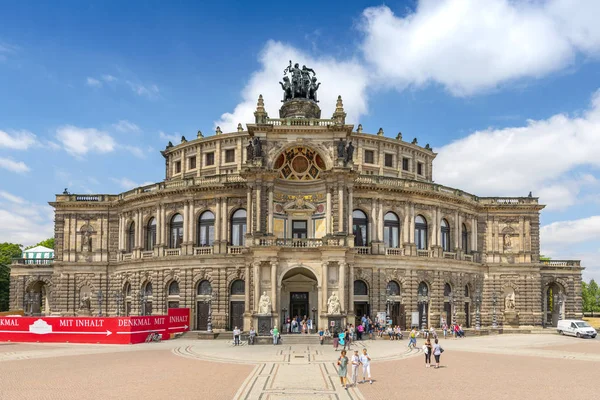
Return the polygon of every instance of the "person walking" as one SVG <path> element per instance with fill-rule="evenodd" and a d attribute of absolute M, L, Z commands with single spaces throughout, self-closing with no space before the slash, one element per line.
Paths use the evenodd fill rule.
<path fill-rule="evenodd" d="M 271 332 L 273 339 L 273 344 L 276 345 L 278 344 L 279 336 L 279 331 L 277 327 L 274 327 L 271 331 Z"/>
<path fill-rule="evenodd" d="M 332 339 L 334 350 L 337 351 L 339 343 L 339 336 L 337 331 L 334 331 L 333 336 L 333 341 Z"/>
<path fill-rule="evenodd" d="M 254 339 L 255 341 L 256 332 L 252 325 L 249 331 L 249 343 L 250 345 L 254 345 Z"/>
<path fill-rule="evenodd" d="M 324 339 L 324 332 L 322 328 L 320 328 L 318 332 L 319 337 L 320 345 L 323 345 Z"/>
<path fill-rule="evenodd" d="M 373 382 L 371 375 L 371 371 L 370 366 L 371 359 L 367 353 L 367 349 L 363 347 L 363 353 L 360 357 L 359 360 L 362 365 L 362 375 L 363 375 L 361 383 L 365 383 L 365 377 L 367 377 L 371 385 Z"/>
<path fill-rule="evenodd" d="M 350 348 L 349 331 L 347 328 L 344 333 L 343 342 L 343 350 L 347 350 L 346 349 L 347 346 L 349 350 Z"/>
<path fill-rule="evenodd" d="M 444 339 L 448 338 L 447 337 L 448 326 L 445 321 L 443 325 L 443 327 L 442 325 Z"/>
<path fill-rule="evenodd" d="M 425 362 L 426 368 L 429 368 L 431 363 L 432 346 L 429 338 L 427 338 L 425 343 L 422 348 L 425 355 Z"/>
<path fill-rule="evenodd" d="M 435 366 L 436 369 L 439 368 L 440 360 L 441 353 L 444 351 L 440 344 L 439 346 L 438 340 L 436 337 L 435 342 L 435 343 L 433 346 L 433 354 L 435 358 L 436 365 Z"/>
<path fill-rule="evenodd" d="M 338 374 L 340 378 L 341 384 L 344 389 L 347 389 L 347 371 L 348 359 L 346 356 L 346 350 L 342 350 L 340 357 L 338 359 L 337 364 L 339 368 L 338 369 Z"/>
<path fill-rule="evenodd" d="M 357 340 L 360 341 L 362 340 L 362 335 L 364 331 L 364 326 L 361 324 L 357 326 Z"/>
<path fill-rule="evenodd" d="M 234 341 L 234 345 L 237 346 L 239 345 L 240 341 L 240 337 L 241 333 L 240 328 L 239 330 L 237 326 L 235 326 L 233 331 Z"/>
<path fill-rule="evenodd" d="M 351 385 L 356 386 L 356 385 L 358 381 L 358 373 L 360 362 L 359 350 L 355 350 L 351 360 L 352 369 L 351 372 Z"/>
<path fill-rule="evenodd" d="M 413 327 L 409 335 L 409 340 L 408 347 L 411 348 L 416 348 L 417 343 L 416 339 L 417 333 L 414 327 Z"/>

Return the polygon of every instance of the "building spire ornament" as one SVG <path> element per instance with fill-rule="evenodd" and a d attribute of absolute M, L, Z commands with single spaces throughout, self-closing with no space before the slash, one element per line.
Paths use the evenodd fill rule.
<path fill-rule="evenodd" d="M 222 133 L 220 126 L 217 126 L 216 129 L 215 134 L 217 135 L 221 135 Z"/>
<path fill-rule="evenodd" d="M 268 114 L 266 112 L 264 105 L 263 97 L 260 93 L 257 103 L 257 107 L 255 113 L 254 111 L 255 119 L 255 123 L 258 124 L 262 124 L 266 123 L 266 119 L 268 118 Z"/>
<path fill-rule="evenodd" d="M 242 124 L 240 123 L 238 123 L 237 127 L 237 131 L 240 132 L 244 131 L 243 130 Z"/>
<path fill-rule="evenodd" d="M 363 128 L 362 124 L 359 124 L 356 131 L 357 133 L 361 133 L 363 132 Z"/>
<path fill-rule="evenodd" d="M 336 102 L 336 108 L 334 113 L 333 114 L 332 119 L 336 120 L 337 122 L 341 124 L 345 124 L 345 120 L 346 114 L 343 107 L 343 103 L 341 95 L 339 95 Z"/>
<path fill-rule="evenodd" d="M 378 136 L 384 136 L 384 133 L 383 128 L 380 127 L 377 133 Z"/>
<path fill-rule="evenodd" d="M 197 134 L 197 138 L 202 138 L 204 137 L 201 131 L 202 130 L 198 130 Z"/>
<path fill-rule="evenodd" d="M 400 132 L 399 131 L 396 137 L 397 140 L 402 141 L 402 133 Z"/>

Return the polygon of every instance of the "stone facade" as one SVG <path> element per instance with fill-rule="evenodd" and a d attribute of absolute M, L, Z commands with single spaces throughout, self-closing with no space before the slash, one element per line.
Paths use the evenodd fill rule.
<path fill-rule="evenodd" d="M 581 269 L 579 261 L 539 261 L 539 214 L 543 207 L 536 197 L 482 198 L 432 182 L 432 164 L 436 155 L 429 147 L 383 136 L 383 130 L 374 136 L 347 124 L 341 98 L 331 119 L 321 119 L 317 103 L 299 99 L 282 111 L 286 118 L 270 119 L 260 97 L 253 124 L 229 134 L 217 129 L 215 136 L 186 140 L 161 152 L 165 160 L 166 180 L 116 195 L 57 195 L 52 205 L 55 210 L 55 258 L 52 264 L 31 264 L 19 259 L 12 265 L 10 306 L 34 314 L 69 315 L 165 314 L 167 307 L 190 307 L 194 329 L 206 329 L 209 311 L 215 330 L 231 330 L 235 326 L 258 326 L 260 296 L 265 293 L 271 303 L 270 322 L 278 325 L 289 314 L 309 314 L 321 327 L 332 321 L 353 322 L 363 314 L 387 313 L 396 325 L 439 325 L 443 319 L 469 326 L 550 326 L 561 318 L 581 318 Z M 328 314 L 328 301 L 334 293 L 339 298 L 340 314 Z M 81 300 L 91 295 L 91 304 Z"/>

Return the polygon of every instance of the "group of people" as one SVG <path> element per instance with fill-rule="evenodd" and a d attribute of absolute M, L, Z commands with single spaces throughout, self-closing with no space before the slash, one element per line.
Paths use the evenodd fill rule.
<path fill-rule="evenodd" d="M 348 359 L 346 350 L 342 350 L 341 354 L 337 361 L 338 369 L 338 374 L 341 384 L 344 389 L 347 389 L 349 385 L 347 376 L 348 372 L 348 363 L 351 363 L 351 376 L 350 385 L 355 385 L 358 383 L 364 383 L 367 379 L 371 385 L 373 382 L 370 365 L 371 363 L 371 359 L 367 352 L 367 348 L 363 348 L 361 355 L 358 350 L 355 350 L 351 360 Z M 358 382 L 359 368 L 362 365 L 362 380 Z"/>
<path fill-rule="evenodd" d="M 288 317 L 286 320 L 286 324 L 285 328 L 288 333 L 299 333 L 310 334 L 313 328 L 313 322 L 311 318 L 306 316 L 302 317 L 297 315 L 292 318 Z"/>

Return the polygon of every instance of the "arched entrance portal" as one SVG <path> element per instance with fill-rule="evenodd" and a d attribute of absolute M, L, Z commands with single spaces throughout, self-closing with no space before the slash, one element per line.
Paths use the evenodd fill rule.
<path fill-rule="evenodd" d="M 564 290 L 561 285 L 554 282 L 547 286 L 545 293 L 545 309 L 546 307 L 545 320 L 546 326 L 556 327 L 559 320 L 564 318 Z"/>
<path fill-rule="evenodd" d="M 319 312 L 318 301 L 318 281 L 314 273 L 307 268 L 302 267 L 298 267 L 290 270 L 283 275 L 281 283 L 281 292 L 280 296 L 281 302 L 282 332 L 287 333 L 291 333 L 292 324 L 286 325 L 287 319 L 295 318 L 301 320 L 310 318 L 312 322 L 312 332 L 316 332 Z"/>
<path fill-rule="evenodd" d="M 46 284 L 42 280 L 34 283 L 26 294 L 26 298 L 25 300 L 26 306 L 26 310 L 29 315 L 50 315 L 50 308 L 48 296 L 48 292 Z"/>

